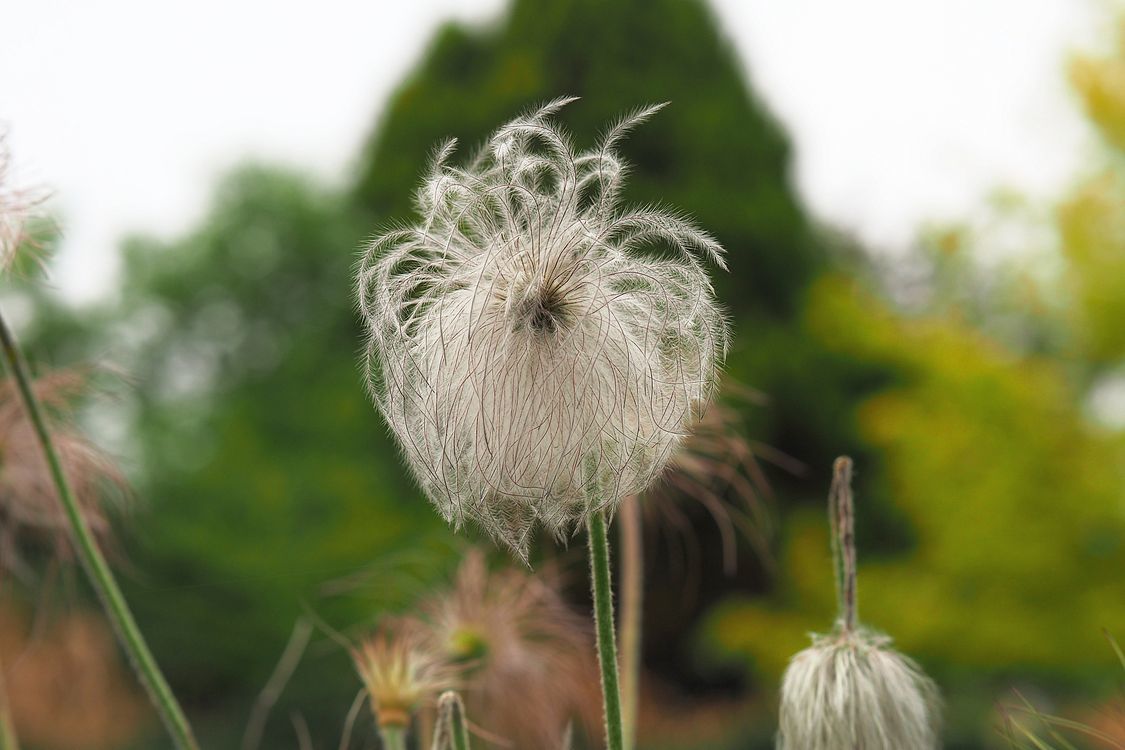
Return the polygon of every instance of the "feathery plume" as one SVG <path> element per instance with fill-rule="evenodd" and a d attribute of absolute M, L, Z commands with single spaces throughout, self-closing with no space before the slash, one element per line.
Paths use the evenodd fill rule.
<path fill-rule="evenodd" d="M 568 607 L 548 574 L 534 575 L 510 568 L 490 572 L 482 552 L 471 549 L 459 568 L 452 588 L 423 602 L 421 611 L 437 647 L 449 661 L 463 667 L 464 687 L 462 694 L 474 723 L 504 746 L 516 748 L 561 748 L 568 723 L 577 716 L 588 728 L 598 727 L 600 706 L 592 634 L 586 621 Z"/>
<path fill-rule="evenodd" d="M 768 542 L 773 528 L 769 510 L 772 493 L 759 461 L 758 450 L 746 436 L 741 411 L 742 404 L 761 397 L 756 392 L 729 379 L 724 379 L 722 391 L 671 457 L 661 478 L 641 497 L 646 523 L 666 531 L 671 540 L 680 529 L 685 544 L 692 544 L 691 522 L 684 510 L 682 501 L 691 500 L 706 510 L 720 532 L 724 570 L 733 575 L 737 562 L 737 542 L 740 535 L 751 544 L 764 564 L 773 565 Z M 795 462 L 775 450 L 771 457 L 786 460 L 790 469 Z"/>
<path fill-rule="evenodd" d="M 777 742 L 778 750 L 935 750 L 940 747 L 938 717 L 940 698 L 937 687 L 912 660 L 890 649 L 890 638 L 858 626 L 856 603 L 856 561 L 854 537 L 854 504 L 851 488 L 852 461 L 844 456 L 836 461 L 829 502 L 840 616 L 833 634 L 813 637 L 813 646 L 794 656 L 783 678 L 780 701 L 780 726 Z"/>
<path fill-rule="evenodd" d="M 34 217 L 46 198 L 45 191 L 31 187 L 22 188 L 11 185 L 11 159 L 4 131 L 0 133 L 0 270 L 8 270 L 14 262 L 18 251 L 28 238 L 26 227 L 28 220 Z"/>
<path fill-rule="evenodd" d="M 620 210 L 617 200 L 627 168 L 614 147 L 627 132 L 661 108 L 651 106 L 619 121 L 591 151 L 579 152 L 549 117 L 572 99 L 559 99 L 498 129 L 467 167 L 452 166 L 453 140 L 440 147 L 416 199 L 421 222 L 380 235 L 371 244 L 359 272 L 359 300 L 368 335 L 367 368 L 372 397 L 397 438 L 419 483 L 443 516 L 457 527 L 469 518 L 523 557 L 536 523 L 563 537 L 594 511 L 613 510 L 621 497 L 641 492 L 660 474 L 667 460 L 711 398 L 727 344 L 727 328 L 700 256 L 725 268 L 720 244 L 686 219 L 655 207 Z M 663 247 L 675 251 L 660 258 L 647 250 Z"/>
<path fill-rule="evenodd" d="M 22 574 L 25 567 L 18 550 L 37 542 L 48 544 L 59 557 L 71 553 L 68 524 L 40 444 L 13 382 L 4 379 L 0 384 L 0 569 Z M 93 532 L 104 540 L 109 534 L 109 524 L 104 511 L 104 502 L 110 489 L 122 494 L 127 486 L 125 478 L 112 460 L 88 440 L 73 424 L 72 404 L 88 387 L 88 376 L 79 370 L 61 370 L 41 376 L 34 383 L 35 393 L 48 410 L 55 447 L 80 508 Z"/>

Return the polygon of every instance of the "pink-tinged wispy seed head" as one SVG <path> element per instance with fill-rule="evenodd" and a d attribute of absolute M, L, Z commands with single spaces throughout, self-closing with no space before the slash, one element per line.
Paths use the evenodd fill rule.
<path fill-rule="evenodd" d="M 772 570 L 773 562 L 769 541 L 772 530 L 771 507 L 772 493 L 759 460 L 757 447 L 746 435 L 741 409 L 750 399 L 758 399 L 761 395 L 729 379 L 724 379 L 723 390 L 672 456 L 662 477 L 642 497 L 646 523 L 666 536 L 673 548 L 681 548 L 685 557 L 700 554 L 685 500 L 693 502 L 706 510 L 719 529 L 725 573 L 733 576 L 737 563 L 738 540 L 740 536 L 750 543 L 768 569 Z M 771 450 L 771 457 L 784 454 Z"/>
<path fill-rule="evenodd" d="M 46 543 L 53 553 L 65 557 L 71 553 L 68 522 L 34 426 L 29 419 L 14 382 L 3 379 L 0 383 L 0 567 L 19 574 L 26 572 L 20 549 Z M 126 480 L 113 460 L 89 441 L 75 425 L 72 411 L 75 400 L 89 390 L 89 373 L 76 370 L 60 370 L 40 376 L 32 385 L 47 412 L 54 446 L 80 509 L 92 531 L 104 541 L 110 532 L 105 510 L 106 502 L 114 497 L 124 497 L 127 492 Z"/>
<path fill-rule="evenodd" d="M 445 518 L 458 526 L 469 518 L 521 555 L 526 555 L 530 534 L 538 523 L 562 537 L 594 510 L 613 509 L 621 497 L 643 491 L 660 474 L 667 460 L 711 398 L 729 337 L 701 258 L 723 267 L 723 251 L 716 241 L 684 218 L 658 208 L 621 209 L 617 202 L 626 168 L 614 148 L 627 131 L 660 108 L 650 107 L 622 120 L 592 150 L 579 152 L 549 117 L 570 100 L 563 98 L 500 128 L 467 167 L 451 166 L 452 142 L 441 147 L 417 197 L 420 222 L 382 235 L 372 242 L 359 274 L 360 307 L 367 327 L 369 387 L 420 484 Z M 673 250 L 659 258 L 651 249 Z"/>
<path fill-rule="evenodd" d="M 549 571 L 534 574 L 509 567 L 490 571 L 482 553 L 472 549 L 459 567 L 452 589 L 434 594 L 422 603 L 421 612 L 438 649 L 452 662 L 464 667 L 463 694 L 471 721 L 499 743 L 516 748 L 561 748 L 567 725 L 576 719 L 590 729 L 600 728 L 601 702 L 592 631 L 587 620 L 573 611 L 560 595 L 554 575 Z"/>

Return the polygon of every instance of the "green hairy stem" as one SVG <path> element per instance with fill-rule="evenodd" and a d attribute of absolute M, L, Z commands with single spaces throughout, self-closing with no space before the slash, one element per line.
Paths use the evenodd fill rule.
<path fill-rule="evenodd" d="M 0 750 L 19 750 L 18 740 L 12 724 L 11 717 L 8 712 L 4 711 L 0 713 Z"/>
<path fill-rule="evenodd" d="M 19 744 L 11 714 L 7 701 L 6 694 L 0 694 L 0 729 L 0 750 L 19 750 Z M 0 674 L 0 692 L 4 689 L 2 682 L 4 677 Z"/>
<path fill-rule="evenodd" d="M 610 554 L 604 512 L 590 513 L 587 519 L 589 539 L 591 574 L 598 654 L 601 671 L 607 750 L 625 750 L 618 670 L 616 637 L 614 621 L 610 564 Z"/>
<path fill-rule="evenodd" d="M 388 726 L 379 728 L 379 734 L 381 742 L 382 750 L 406 750 L 407 746 L 405 728 L 398 726 Z"/>

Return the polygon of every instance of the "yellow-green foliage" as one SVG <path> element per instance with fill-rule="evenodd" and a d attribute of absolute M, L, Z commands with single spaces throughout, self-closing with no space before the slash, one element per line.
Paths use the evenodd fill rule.
<path fill-rule="evenodd" d="M 1072 61 L 1069 71 L 1071 82 L 1081 99 L 1088 116 L 1099 129 L 1110 144 L 1119 150 L 1125 150 L 1125 17 L 1118 21 L 1117 55 L 1104 58 L 1081 56 Z"/>
<path fill-rule="evenodd" d="M 1125 162 L 1125 23 L 1124 19 L 1119 26 L 1119 42 L 1116 56 L 1104 58 L 1081 57 L 1071 64 L 1071 80 L 1089 116 L 1112 152 L 1105 171 L 1082 184 L 1060 208 L 1058 222 L 1080 337 L 1092 358 L 1103 361 L 1125 358 Z"/>
<path fill-rule="evenodd" d="M 1111 669 L 1100 629 L 1125 630 L 1125 473 L 1125 442 L 1086 423 L 1061 365 L 1045 358 L 1018 355 L 951 316 L 906 318 L 850 282 L 830 278 L 812 289 L 805 322 L 809 335 L 864 360 L 886 362 L 902 373 L 900 382 L 861 403 L 858 416 L 863 437 L 882 454 L 892 497 L 911 523 L 918 543 L 908 553 L 874 560 L 860 549 L 859 595 L 861 620 L 892 635 L 903 650 L 932 663 L 983 671 L 1027 668 L 1064 675 Z M 765 674 L 777 675 L 790 655 L 806 644 L 804 633 L 829 628 L 833 615 L 832 575 L 823 515 L 811 514 L 790 524 L 783 565 L 787 606 L 748 601 L 728 606 L 713 619 L 715 637 L 728 648 L 748 655 Z M 857 513 L 863 515 L 863 496 L 857 498 Z"/>
<path fill-rule="evenodd" d="M 941 304 L 942 313 L 911 318 L 845 279 L 827 279 L 812 289 L 804 317 L 808 336 L 860 361 L 888 364 L 900 373 L 899 380 L 858 405 L 856 415 L 863 438 L 882 459 L 872 474 L 885 473 L 885 486 L 911 526 L 913 548 L 891 557 L 860 556 L 860 616 L 866 623 L 892 634 L 903 650 L 936 665 L 984 672 L 1019 669 L 1073 676 L 1112 670 L 1100 629 L 1125 630 L 1125 436 L 1095 427 L 1082 416 L 1083 386 L 1090 369 L 1125 359 L 1125 71 L 1125 25 L 1121 24 L 1117 54 L 1075 59 L 1069 72 L 1076 91 L 1108 148 L 1104 167 L 1077 187 L 1057 211 L 1057 227 L 1069 296 L 1069 338 L 1079 344 L 1066 358 L 1018 353 L 984 334 Z M 787 528 L 778 601 L 733 602 L 712 618 L 714 636 L 726 648 L 748 656 L 762 673 L 777 676 L 790 656 L 806 645 L 805 632 L 829 628 L 835 607 L 823 514 L 809 512 L 793 519 Z M 946 288 L 946 303 L 959 297 Z"/>

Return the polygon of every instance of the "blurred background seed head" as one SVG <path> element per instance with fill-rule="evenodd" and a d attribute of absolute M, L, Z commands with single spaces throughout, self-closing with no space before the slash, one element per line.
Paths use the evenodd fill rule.
<path fill-rule="evenodd" d="M 41 445 L 12 380 L 0 379 L 0 572 L 0 576 L 16 575 L 26 582 L 35 576 L 25 554 L 43 553 L 68 561 L 73 560 L 67 523 Z M 110 543 L 110 512 L 123 510 L 122 502 L 128 495 L 128 481 L 113 459 L 89 439 L 76 422 L 75 410 L 81 398 L 89 396 L 95 387 L 96 373 L 92 370 L 70 369 L 44 373 L 32 384 L 36 394 L 46 409 L 55 447 L 72 490 L 91 530 L 104 546 Z"/>
<path fill-rule="evenodd" d="M 568 726 L 578 723 L 591 738 L 601 735 L 601 699 L 591 626 L 587 618 L 576 611 L 560 594 L 557 568 L 542 569 L 537 574 L 509 567 L 490 571 L 482 551 L 469 549 L 458 569 L 451 588 L 428 594 L 419 608 L 438 649 L 464 670 L 464 696 L 470 720 L 482 729 L 482 743 L 492 739 L 498 747 L 561 748 Z"/>

